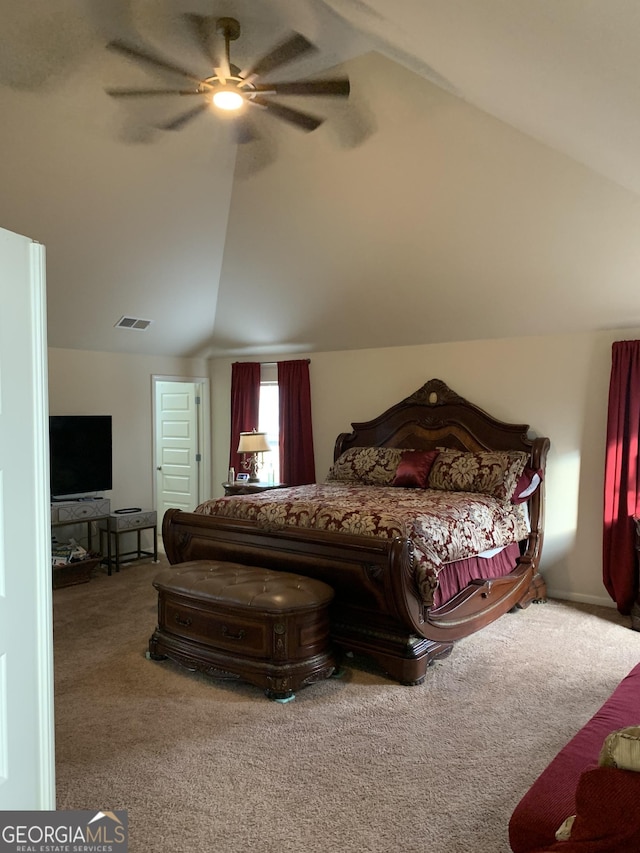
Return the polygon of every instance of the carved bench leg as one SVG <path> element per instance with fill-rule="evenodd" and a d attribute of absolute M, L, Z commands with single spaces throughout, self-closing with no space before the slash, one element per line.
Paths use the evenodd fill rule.
<path fill-rule="evenodd" d="M 169 657 L 165 654 L 158 652 L 157 645 L 157 641 L 154 633 L 151 637 L 149 641 L 149 646 L 148 650 L 145 655 L 148 660 L 152 660 L 157 661 L 165 660 Z"/>
<path fill-rule="evenodd" d="M 291 690 L 286 693 L 276 693 L 270 690 L 265 690 L 265 695 L 271 700 L 281 704 L 285 704 L 294 700 L 296 695 Z"/>

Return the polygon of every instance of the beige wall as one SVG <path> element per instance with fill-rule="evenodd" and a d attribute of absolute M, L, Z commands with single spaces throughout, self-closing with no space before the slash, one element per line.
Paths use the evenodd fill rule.
<path fill-rule="evenodd" d="M 321 480 L 331 464 L 335 438 L 340 432 L 349 430 L 352 421 L 369 420 L 434 377 L 442 379 L 456 391 L 503 420 L 529 423 L 535 433 L 551 438 L 546 487 L 547 499 L 546 537 L 542 565 L 551 596 L 611 605 L 601 581 L 601 519 L 604 447 L 611 344 L 614 340 L 640 338 L 640 329 L 591 333 L 337 352 L 310 353 L 316 473 Z M 230 359 L 203 360 L 102 353 L 51 348 L 49 352 L 50 413 L 112 414 L 114 421 L 114 488 L 111 496 L 113 506 L 151 506 L 153 487 L 151 378 L 154 374 L 183 377 L 207 375 L 211 377 L 213 440 L 213 495 L 221 495 L 228 462 Z M 292 356 L 267 355 L 265 362 Z"/>
<path fill-rule="evenodd" d="M 207 375 L 207 363 L 200 359 L 186 359 L 158 356 L 133 355 L 51 348 L 48 352 L 49 366 L 49 406 L 51 414 L 111 414 L 113 419 L 113 491 L 105 495 L 111 498 L 112 508 L 131 506 L 152 507 L 154 465 L 152 458 L 153 432 L 152 401 L 152 376 L 194 377 Z"/>
<path fill-rule="evenodd" d="M 534 433 L 551 438 L 546 487 L 547 501 L 546 532 L 542 566 L 551 596 L 612 605 L 601 581 L 601 520 L 604 448 L 611 344 L 614 340 L 637 338 L 640 330 L 622 332 L 604 332 L 366 350 L 310 354 L 316 470 L 318 480 L 323 478 L 331 463 L 335 438 L 340 432 L 350 430 L 351 421 L 368 420 L 420 387 L 428 378 L 440 378 L 462 395 L 501 419 L 530 424 Z M 215 494 L 220 494 L 227 467 L 229 432 L 230 359 L 210 360 L 213 406 L 214 463 L 213 480 Z M 262 360 L 279 360 L 271 353 Z"/>

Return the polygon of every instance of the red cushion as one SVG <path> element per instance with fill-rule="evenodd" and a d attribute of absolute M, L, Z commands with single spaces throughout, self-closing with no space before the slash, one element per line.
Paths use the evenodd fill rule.
<path fill-rule="evenodd" d="M 509 825 L 509 839 L 513 853 L 531 853 L 544 850 L 555 844 L 555 833 L 566 818 L 576 813 L 576 791 L 581 775 L 585 770 L 597 766 L 601 748 L 607 735 L 621 728 L 638 724 L 640 715 L 640 663 L 622 681 L 611 696 L 588 722 L 566 745 L 542 773 L 522 798 L 513 813 Z"/>
<path fill-rule="evenodd" d="M 640 849 L 640 810 L 637 805 L 640 798 L 640 772 L 627 771 L 609 767 L 596 767 L 583 773 L 579 781 L 576 794 L 576 817 L 568 840 L 557 842 L 545 849 L 545 853 L 638 853 Z"/>
<path fill-rule="evenodd" d="M 426 489 L 429 475 L 432 466 L 439 452 L 436 449 L 431 451 L 408 451 L 404 453 L 399 464 L 393 481 L 391 485 L 408 488 L 419 488 Z"/>

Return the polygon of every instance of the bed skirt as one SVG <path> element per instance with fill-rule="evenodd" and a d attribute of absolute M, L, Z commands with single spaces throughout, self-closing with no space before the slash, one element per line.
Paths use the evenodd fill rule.
<path fill-rule="evenodd" d="M 467 587 L 471 581 L 479 579 L 487 580 L 506 576 L 514 569 L 520 556 L 520 550 L 517 543 L 512 543 L 492 557 L 484 557 L 478 556 L 449 563 L 438 573 L 438 586 L 434 593 L 433 610 L 437 608 L 452 598 L 457 593 Z"/>

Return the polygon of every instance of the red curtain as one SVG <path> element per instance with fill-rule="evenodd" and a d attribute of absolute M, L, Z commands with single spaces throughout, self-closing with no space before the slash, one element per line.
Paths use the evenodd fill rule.
<path fill-rule="evenodd" d="M 229 467 L 234 467 L 236 474 L 242 470 L 241 466 L 242 458 L 237 452 L 240 432 L 258 429 L 260 386 L 260 364 L 247 362 L 232 363 L 231 398 L 231 437 L 229 463 Z"/>
<path fill-rule="evenodd" d="M 621 341 L 613 343 L 607 430 L 604 493 L 603 568 L 604 585 L 622 614 L 630 613 L 637 591 L 637 575 L 633 516 L 640 508 L 640 489 L 638 457 L 638 448 L 640 428 L 640 341 Z"/>
<path fill-rule="evenodd" d="M 309 365 L 308 360 L 278 361 L 279 418 L 280 440 L 280 480 L 290 486 L 306 484 L 315 482 L 315 470 L 311 412 Z"/>

